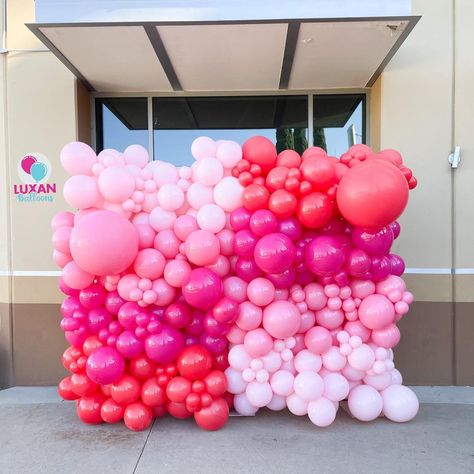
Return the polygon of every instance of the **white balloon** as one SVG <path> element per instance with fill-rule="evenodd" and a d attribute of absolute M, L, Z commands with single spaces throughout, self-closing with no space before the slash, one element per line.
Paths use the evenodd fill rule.
<path fill-rule="evenodd" d="M 282 396 L 276 395 L 274 394 L 271 401 L 268 403 L 267 407 L 271 410 L 276 411 L 280 411 L 286 408 L 286 398 Z"/>
<path fill-rule="evenodd" d="M 332 424 L 336 417 L 337 409 L 332 401 L 331 401 L 326 398 L 322 397 L 318 399 L 313 401 L 308 404 L 308 415 L 312 423 L 320 427 L 326 427 Z"/>
<path fill-rule="evenodd" d="M 306 415 L 308 411 L 308 401 L 301 399 L 297 394 L 293 393 L 293 394 L 289 395 L 286 400 L 289 411 L 295 415 L 300 416 Z"/>
<path fill-rule="evenodd" d="M 376 389 L 368 385 L 360 385 L 351 390 L 348 399 L 348 404 L 351 414 L 360 421 L 371 421 L 377 418 L 382 413 L 383 403 L 382 397 Z"/>

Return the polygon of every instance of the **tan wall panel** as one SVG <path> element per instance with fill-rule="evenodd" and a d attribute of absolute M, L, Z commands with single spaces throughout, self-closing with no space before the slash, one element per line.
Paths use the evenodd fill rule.
<path fill-rule="evenodd" d="M 12 278 L 12 288 L 13 300 L 15 303 L 46 304 L 60 304 L 63 300 L 65 296 L 59 291 L 58 286 L 59 277 L 51 276 L 43 276 L 39 277 L 35 276 L 16 276 Z"/>
<path fill-rule="evenodd" d="M 12 337 L 11 306 L 9 303 L 0 302 L 0 389 L 11 386 L 13 382 L 13 378 Z"/>
<path fill-rule="evenodd" d="M 406 283 L 408 290 L 414 294 L 415 301 L 440 302 L 447 302 L 452 301 L 452 276 L 449 274 L 443 274 L 439 275 L 435 274 L 404 274 L 403 278 Z"/>
<path fill-rule="evenodd" d="M 76 132 L 77 140 L 92 145 L 91 112 L 91 97 L 88 90 L 85 87 L 79 80 L 75 80 L 76 110 Z"/>
<path fill-rule="evenodd" d="M 66 175 L 59 163 L 59 153 L 64 144 L 75 139 L 76 133 L 76 121 L 74 87 L 74 77 L 51 53 L 29 53 L 26 58 L 24 54 L 8 56 L 8 106 L 10 165 L 12 169 L 12 183 L 20 183 L 16 170 L 18 162 L 25 153 L 38 152 L 44 154 L 52 163 L 52 173 L 48 183 L 56 183 L 57 191 L 53 202 L 22 202 L 12 199 L 12 231 L 14 238 L 12 249 L 13 270 L 56 270 L 51 257 L 52 250 L 50 220 L 56 212 L 67 209 L 61 191 Z"/>
<path fill-rule="evenodd" d="M 402 232 L 393 249 L 403 257 L 409 267 L 451 267 L 450 217 L 451 213 L 450 190 L 450 169 L 446 161 L 451 148 L 452 79 L 452 0 L 412 0 L 413 14 L 421 14 L 422 18 L 385 70 L 382 77 L 381 138 L 381 148 L 396 148 L 402 153 L 407 164 L 414 172 L 419 181 L 419 187 L 412 192 L 408 207 L 400 221 L 402 225 Z"/>
<path fill-rule="evenodd" d="M 8 49 L 34 49 L 38 48 L 42 49 L 46 49 L 44 45 L 33 35 L 25 25 L 25 23 L 31 23 L 35 22 L 35 4 L 34 0 L 7 0 L 7 17 L 8 39 Z"/>

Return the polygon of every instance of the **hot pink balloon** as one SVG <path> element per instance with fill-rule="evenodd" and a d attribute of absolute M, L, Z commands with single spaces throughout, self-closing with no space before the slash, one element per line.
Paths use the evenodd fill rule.
<path fill-rule="evenodd" d="M 86 371 L 89 378 L 96 383 L 104 385 L 112 383 L 119 379 L 123 375 L 125 368 L 125 362 L 123 357 L 115 348 L 109 347 L 99 347 L 87 358 Z"/>

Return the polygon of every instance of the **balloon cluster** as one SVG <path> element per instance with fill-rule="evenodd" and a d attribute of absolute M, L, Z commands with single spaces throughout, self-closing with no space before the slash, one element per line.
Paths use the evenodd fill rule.
<path fill-rule="evenodd" d="M 413 298 L 400 277 L 405 269 L 402 258 L 389 252 L 401 229 L 396 220 L 403 211 L 416 181 L 395 150 L 385 150 L 375 155 L 366 145 L 355 145 L 339 159 L 327 156 L 323 149 L 311 147 L 301 157 L 290 149 L 277 154 L 271 141 L 257 135 L 240 146 L 236 142 L 199 137 L 190 148 L 195 161 L 190 168 L 150 160 L 144 147 L 132 145 L 122 153 L 107 149 L 96 155 L 90 147 L 78 142 L 67 144 L 61 152 L 61 164 L 71 176 L 64 185 L 65 200 L 78 211 L 58 213 L 53 219 L 54 260 L 63 270 L 59 288 L 67 295 L 61 307 L 61 326 L 70 345 L 63 356 L 63 364 L 72 374 L 61 381 L 58 389 L 63 398 L 77 401 L 78 416 L 87 423 L 124 421 L 131 430 L 145 429 L 154 418 L 168 413 L 180 419 L 193 416 L 201 428 L 215 430 L 225 425 L 232 405 L 240 414 L 253 414 L 263 406 L 277 411 L 286 407 L 294 414 L 307 415 L 317 426 L 327 426 L 334 420 L 339 403 L 347 397 L 349 409 L 356 418 L 367 421 L 383 414 L 394 421 L 407 421 L 417 414 L 418 402 L 414 394 L 401 384 L 401 376 L 394 366 L 392 349 L 401 338 L 396 323 L 407 313 Z"/>

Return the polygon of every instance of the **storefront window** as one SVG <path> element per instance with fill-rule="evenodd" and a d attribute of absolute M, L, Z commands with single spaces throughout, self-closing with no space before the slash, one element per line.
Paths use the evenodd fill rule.
<path fill-rule="evenodd" d="M 96 144 L 97 153 L 106 148 L 113 148 L 122 151 L 128 146 L 132 144 L 139 144 L 148 149 L 148 133 L 147 102 L 147 98 L 109 98 L 105 99 L 96 99 L 96 121 L 97 125 Z"/>
<path fill-rule="evenodd" d="M 333 95 L 314 95 L 313 104 L 313 139 L 314 145 L 325 149 L 330 156 L 339 156 L 345 152 L 351 145 L 358 143 L 365 143 L 365 95 L 361 94 Z"/>
<path fill-rule="evenodd" d="M 307 96 L 260 96 L 256 97 L 192 97 L 182 98 L 168 97 L 153 98 L 154 159 L 169 161 L 178 165 L 188 165 L 193 162 L 189 151 L 192 141 L 199 136 L 206 135 L 216 140 L 223 139 L 234 140 L 240 143 L 255 135 L 263 135 L 275 143 L 278 151 L 291 148 L 301 153 L 308 147 L 307 136 L 308 117 L 307 106 Z"/>

